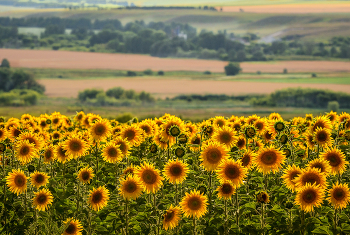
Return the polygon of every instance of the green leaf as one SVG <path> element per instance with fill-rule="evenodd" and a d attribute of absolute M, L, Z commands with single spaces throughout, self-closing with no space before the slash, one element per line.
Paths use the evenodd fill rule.
<path fill-rule="evenodd" d="M 333 233 L 331 232 L 329 227 L 327 226 L 320 226 L 322 227 L 318 227 L 312 231 L 312 233 L 319 234 L 325 234 L 332 235 Z"/>

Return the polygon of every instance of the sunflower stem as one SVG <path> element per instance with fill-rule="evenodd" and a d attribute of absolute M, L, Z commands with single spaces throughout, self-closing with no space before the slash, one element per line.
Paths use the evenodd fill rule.
<path fill-rule="evenodd" d="M 96 162 L 96 183 L 98 180 L 98 174 L 99 168 L 99 164 L 98 151 L 97 144 L 96 142 L 95 148 Z"/>
<path fill-rule="evenodd" d="M 236 188 L 235 198 L 236 198 L 235 202 L 236 200 L 236 209 L 237 207 L 236 212 L 236 223 L 239 229 L 239 208 L 238 193 Z"/>
<path fill-rule="evenodd" d="M 41 155 L 39 155 L 38 164 L 38 170 L 40 173 L 41 163 Z"/>
<path fill-rule="evenodd" d="M 6 202 L 6 182 L 4 182 L 4 187 L 3 191 L 4 197 L 3 201 L 4 207 L 4 227 L 6 228 L 5 230 L 5 234 L 7 235 L 7 219 Z M 3 162 L 3 177 L 5 180 L 6 175 L 5 166 L 5 154 L 3 150 L 2 164 Z"/>
<path fill-rule="evenodd" d="M 289 212 L 289 218 L 290 216 L 289 221 L 289 231 L 291 231 L 292 227 L 292 209 L 290 209 Z"/>
<path fill-rule="evenodd" d="M 77 209 L 76 212 L 76 216 L 78 216 L 79 210 L 79 203 L 80 193 L 79 195 L 80 191 L 80 183 L 78 180 L 77 191 L 77 207 L 76 205 Z"/>
<path fill-rule="evenodd" d="M 224 208 L 225 218 L 224 231 L 225 235 L 227 235 L 228 234 L 227 223 L 228 222 L 227 217 L 227 201 L 225 198 L 224 203 Z"/>
<path fill-rule="evenodd" d="M 175 184 L 175 200 L 176 206 L 178 203 L 178 186 L 179 185 Z"/>
<path fill-rule="evenodd" d="M 264 235 L 264 230 L 265 226 L 264 221 L 264 215 L 265 211 L 264 213 L 265 205 L 266 204 L 262 203 L 261 212 L 261 228 Z"/>
<path fill-rule="evenodd" d="M 196 228 L 196 219 L 194 215 L 193 217 L 193 235 L 197 235 Z"/>
<path fill-rule="evenodd" d="M 209 214 L 211 214 L 211 209 L 212 203 L 211 205 L 212 201 L 211 198 L 212 200 L 212 173 L 210 170 L 209 177 L 209 199 L 208 197 L 209 201 Z"/>
<path fill-rule="evenodd" d="M 334 212 L 334 234 L 337 234 L 337 210 L 335 207 Z"/>
<path fill-rule="evenodd" d="M 128 199 L 126 199 L 125 204 L 125 219 L 126 217 L 125 231 L 126 235 L 128 235 L 129 231 L 128 230 Z"/>
<path fill-rule="evenodd" d="M 304 235 L 305 233 L 304 223 L 305 217 L 304 211 L 302 209 L 301 214 L 301 235 Z"/>

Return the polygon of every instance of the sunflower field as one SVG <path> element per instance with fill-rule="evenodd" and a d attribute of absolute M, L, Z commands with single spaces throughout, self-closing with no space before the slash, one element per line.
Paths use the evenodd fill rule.
<path fill-rule="evenodd" d="M 311 115 L 285 120 L 276 112 L 267 117 L 252 116 L 246 117 L 226 117 L 218 116 L 195 124 L 169 114 L 157 118 L 140 121 L 135 117 L 127 123 L 104 119 L 95 114 L 80 112 L 70 118 L 56 112 L 49 115 L 45 114 L 38 117 L 25 114 L 20 118 L 0 119 L 0 145 L 2 181 L 0 199 L 1 215 L 0 234 L 50 234 L 54 235 L 105 234 L 224 234 L 350 234 L 350 210 L 348 206 L 350 199 L 349 181 L 350 133 L 350 114 L 330 112 L 315 118 Z"/>

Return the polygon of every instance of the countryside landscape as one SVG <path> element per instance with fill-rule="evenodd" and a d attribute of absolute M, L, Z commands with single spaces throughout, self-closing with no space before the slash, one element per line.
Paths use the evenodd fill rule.
<path fill-rule="evenodd" d="M 71 0 L 0 0 L 0 144 L 2 179 L 0 199 L 0 234 L 89 234 L 223 234 L 350 234 L 349 202 L 350 114 L 350 1 L 262 0 L 177 1 L 141 0 L 130 1 L 96 0 L 75 1 Z"/>

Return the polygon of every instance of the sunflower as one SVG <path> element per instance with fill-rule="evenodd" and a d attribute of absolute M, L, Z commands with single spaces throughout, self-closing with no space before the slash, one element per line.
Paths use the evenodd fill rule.
<path fill-rule="evenodd" d="M 29 143 L 29 141 L 27 140 L 24 140 L 17 142 L 15 146 L 16 154 L 17 159 L 23 164 L 29 163 L 32 159 L 34 157 L 36 157 L 37 153 L 38 153 L 36 148 L 35 148 L 34 144 Z"/>
<path fill-rule="evenodd" d="M 216 116 L 213 121 L 213 125 L 215 125 L 221 128 L 226 125 L 227 121 L 225 118 L 226 117 L 220 116 Z"/>
<path fill-rule="evenodd" d="M 142 121 L 139 125 L 139 128 L 143 130 L 143 135 L 146 137 L 150 137 L 154 134 L 154 130 L 151 123 L 151 120 L 146 120 Z"/>
<path fill-rule="evenodd" d="M 41 189 L 40 191 L 36 192 L 34 192 L 35 195 L 33 199 L 33 204 L 36 209 L 40 211 L 44 211 L 47 209 L 48 205 L 51 205 L 53 201 L 53 197 L 50 191 L 46 189 Z"/>
<path fill-rule="evenodd" d="M 165 123 L 163 123 L 160 127 L 160 133 L 165 141 L 167 141 L 170 139 L 174 140 L 174 138 L 170 133 L 170 128 L 174 126 L 177 126 L 180 132 L 176 132 L 179 134 L 184 130 L 184 126 L 183 122 L 180 118 L 173 116 L 169 116 Z"/>
<path fill-rule="evenodd" d="M 94 187 L 93 190 L 90 190 L 89 201 L 89 203 L 93 210 L 98 211 L 106 206 L 109 199 L 109 191 L 103 186 L 101 186 L 95 189 Z"/>
<path fill-rule="evenodd" d="M 101 141 L 105 139 L 110 135 L 111 131 L 111 126 L 108 120 L 104 119 L 102 120 L 98 120 L 91 124 L 90 131 L 90 133 L 93 139 L 97 141 Z"/>
<path fill-rule="evenodd" d="M 200 148 L 201 140 L 201 136 L 198 134 L 194 135 L 189 139 L 189 140 L 190 150 L 193 151 L 198 151 Z"/>
<path fill-rule="evenodd" d="M 346 166 L 349 162 L 345 160 L 345 155 L 338 149 L 334 148 L 331 148 L 322 153 L 320 157 L 328 161 L 331 167 L 331 172 L 333 175 L 337 174 L 341 174 L 345 171 L 346 167 Z"/>
<path fill-rule="evenodd" d="M 6 139 L 7 137 L 7 132 L 5 128 L 0 128 L 0 141 L 2 141 Z"/>
<path fill-rule="evenodd" d="M 177 158 L 181 158 L 184 157 L 185 153 L 186 155 L 186 149 L 184 147 L 180 146 L 177 147 L 173 150 L 174 154 Z"/>
<path fill-rule="evenodd" d="M 55 155 L 55 150 L 53 146 L 54 145 L 48 145 L 44 150 L 43 155 L 43 159 L 46 164 L 51 162 L 55 160 L 56 156 Z"/>
<path fill-rule="evenodd" d="M 261 118 L 259 117 L 255 114 L 253 115 L 252 115 L 246 118 L 246 122 L 248 125 L 252 125 L 253 124 L 258 120 Z"/>
<path fill-rule="evenodd" d="M 283 119 L 280 114 L 273 112 L 275 113 L 271 113 L 269 116 L 269 120 L 283 120 Z"/>
<path fill-rule="evenodd" d="M 60 131 L 55 131 L 51 133 L 51 138 L 56 140 L 60 140 L 62 137 L 62 135 Z"/>
<path fill-rule="evenodd" d="M 80 170 L 77 177 L 83 184 L 88 183 L 90 183 L 90 180 L 94 177 L 93 170 L 91 167 L 87 167 L 80 169 Z"/>
<path fill-rule="evenodd" d="M 323 128 L 326 129 L 330 130 L 332 129 L 332 125 L 329 119 L 328 119 L 324 116 L 319 116 L 321 117 L 316 117 L 312 123 L 311 122 L 310 130 L 313 132 L 315 132 L 318 128 L 323 129 Z"/>
<path fill-rule="evenodd" d="M 218 197 L 226 200 L 231 198 L 231 197 L 235 192 L 235 186 L 233 186 L 231 182 L 224 182 L 215 190 L 218 191 Z"/>
<path fill-rule="evenodd" d="M 52 120 L 52 125 L 53 127 L 57 127 L 61 124 L 62 116 L 59 112 L 55 112 L 50 115 L 50 119 Z"/>
<path fill-rule="evenodd" d="M 186 144 L 188 140 L 188 136 L 185 134 L 183 133 L 178 136 L 178 140 L 179 144 Z"/>
<path fill-rule="evenodd" d="M 251 169 L 253 166 L 253 160 L 256 155 L 256 153 L 255 153 L 250 150 L 246 150 L 243 154 L 240 160 L 241 161 L 241 165 L 246 168 L 249 169 Z"/>
<path fill-rule="evenodd" d="M 274 139 L 275 139 L 276 135 L 277 134 L 272 133 L 270 130 L 266 129 L 262 134 L 263 139 L 265 142 L 266 143 Z"/>
<path fill-rule="evenodd" d="M 329 121 L 333 124 L 337 122 L 338 120 L 338 116 L 336 112 L 330 111 L 330 112 L 326 114 L 326 119 L 327 117 Z"/>
<path fill-rule="evenodd" d="M 305 120 L 308 121 L 312 121 L 313 119 L 313 115 L 311 114 L 306 114 L 305 116 Z"/>
<path fill-rule="evenodd" d="M 79 235 L 83 234 L 80 232 L 84 229 L 83 228 L 79 220 L 75 220 L 72 218 L 68 218 L 64 223 L 66 227 L 65 230 L 62 235 Z"/>
<path fill-rule="evenodd" d="M 67 152 L 64 148 L 64 146 L 63 148 L 64 143 L 58 143 L 60 144 L 56 145 L 55 150 L 55 154 L 58 161 L 64 164 L 66 161 L 70 161 L 72 158 L 72 156 L 67 154 Z"/>
<path fill-rule="evenodd" d="M 339 122 L 341 123 L 345 121 L 345 120 L 349 120 L 350 118 L 350 114 L 345 112 L 342 112 L 339 116 Z"/>
<path fill-rule="evenodd" d="M 304 135 L 306 143 L 308 148 L 312 150 L 315 149 L 316 143 L 314 140 L 314 136 L 312 132 L 311 131 L 307 131 Z"/>
<path fill-rule="evenodd" d="M 44 186 L 48 183 L 48 179 L 51 177 L 46 174 L 47 173 L 41 172 L 36 171 L 30 175 L 31 179 L 31 184 L 37 188 L 41 188 L 39 187 Z"/>
<path fill-rule="evenodd" d="M 324 190 L 319 186 L 321 185 L 312 185 L 308 183 L 300 189 L 296 196 L 295 200 L 295 204 L 300 206 L 303 211 L 309 212 L 314 210 L 314 207 L 318 207 L 322 204 L 324 197 Z"/>
<path fill-rule="evenodd" d="M 270 147 L 262 148 L 257 154 L 254 158 L 254 161 L 257 166 L 259 172 L 261 172 L 264 174 L 268 174 L 272 171 L 274 173 L 276 173 L 281 167 L 281 163 L 282 165 L 285 159 L 285 156 L 281 150 L 276 149 L 272 146 Z"/>
<path fill-rule="evenodd" d="M 102 151 L 102 156 L 104 160 L 105 161 L 111 163 L 115 163 L 121 161 L 123 157 L 123 154 L 119 147 L 119 146 L 112 142 L 108 142 L 103 148 Z"/>
<path fill-rule="evenodd" d="M 243 184 L 244 179 L 247 175 L 247 169 L 242 166 L 240 161 L 235 161 L 231 159 L 225 159 L 218 167 L 217 171 L 216 169 L 217 176 L 220 182 L 223 183 L 227 181 L 231 182 L 237 189 L 241 184 Z"/>
<path fill-rule="evenodd" d="M 238 139 L 236 144 L 239 150 L 245 149 L 246 147 L 246 139 L 244 135 L 240 135 L 238 138 Z"/>
<path fill-rule="evenodd" d="M 201 194 L 199 191 L 194 190 L 189 193 L 186 192 L 186 193 L 181 202 L 180 203 L 181 209 L 185 216 L 186 217 L 194 217 L 199 218 L 203 216 L 207 211 L 207 202 L 208 200 L 206 196 Z"/>
<path fill-rule="evenodd" d="M 187 133 L 191 136 L 195 135 L 197 132 L 197 126 L 194 124 L 190 122 L 189 122 L 185 124 L 185 129 Z"/>
<path fill-rule="evenodd" d="M 312 184 L 318 185 L 322 188 L 328 187 L 327 186 L 326 176 L 325 174 L 320 172 L 319 169 L 313 168 L 306 168 L 308 169 L 303 169 L 301 174 L 298 175 L 294 180 L 296 188 L 297 191 L 307 184 L 309 184 L 314 185 Z"/>
<path fill-rule="evenodd" d="M 19 170 L 12 169 L 12 173 L 9 173 L 7 177 L 6 178 L 6 183 L 10 189 L 10 191 L 17 194 L 18 196 L 20 193 L 24 193 L 27 189 L 27 178 L 22 170 L 18 169 Z"/>
<path fill-rule="evenodd" d="M 133 125 L 124 127 L 122 131 L 120 136 L 124 139 L 126 139 L 131 145 L 136 146 L 136 147 L 140 145 L 143 140 L 143 138 L 142 133 L 143 133 L 142 129 L 139 128 L 138 125 L 134 124 Z"/>
<path fill-rule="evenodd" d="M 255 121 L 253 125 L 259 134 L 261 134 L 265 132 L 268 126 L 268 123 L 265 118 L 259 118 L 259 119 Z"/>
<path fill-rule="evenodd" d="M 128 174 L 133 175 L 134 175 L 134 173 L 136 169 L 133 165 L 132 163 L 130 166 L 128 166 L 125 170 L 124 168 L 123 175 L 130 175 Z"/>
<path fill-rule="evenodd" d="M 332 145 L 333 139 L 331 137 L 331 131 L 329 129 L 321 128 L 317 128 L 315 132 L 314 133 L 314 139 L 313 139 L 316 143 L 324 148 L 326 148 Z"/>
<path fill-rule="evenodd" d="M 320 172 L 325 174 L 327 176 L 331 171 L 331 167 L 329 163 L 329 162 L 322 158 L 318 158 L 313 160 L 308 163 L 307 167 L 311 168 L 315 168 L 320 170 Z"/>
<path fill-rule="evenodd" d="M 119 188 L 119 194 L 120 194 L 126 199 L 132 199 L 136 200 L 136 198 L 140 196 L 142 192 L 142 186 L 138 178 L 134 176 L 130 175 L 127 175 L 126 178 L 122 178 L 120 182 L 121 186 Z"/>
<path fill-rule="evenodd" d="M 164 140 L 161 134 L 158 134 L 153 137 L 153 139 L 154 143 L 159 146 L 162 150 L 164 150 L 168 149 L 168 141 L 165 141 L 165 138 Z M 174 141 L 173 139 L 169 139 L 169 146 L 173 145 Z"/>
<path fill-rule="evenodd" d="M 89 145 L 83 140 L 74 135 L 73 136 L 66 140 L 62 146 L 66 152 L 66 154 L 75 159 L 76 159 L 85 155 L 87 152 L 89 148 Z"/>
<path fill-rule="evenodd" d="M 265 204 L 270 202 L 268 193 L 264 191 L 259 192 L 256 196 L 256 198 L 257 202 L 262 203 L 264 203 Z"/>
<path fill-rule="evenodd" d="M 170 183 L 175 184 L 181 184 L 186 178 L 189 171 L 188 166 L 187 164 L 177 159 L 175 160 L 171 160 L 165 165 L 163 175 L 164 173 L 165 178 L 169 180 Z"/>
<path fill-rule="evenodd" d="M 127 140 L 122 138 L 123 137 L 118 137 L 114 139 L 113 143 L 118 146 L 119 146 L 119 148 L 122 152 L 122 153 L 126 158 L 129 154 L 130 144 Z"/>
<path fill-rule="evenodd" d="M 284 174 L 280 177 L 283 179 L 285 186 L 293 192 L 296 188 L 294 180 L 297 177 L 302 173 L 302 170 L 297 166 L 294 165 L 294 163 L 291 167 L 290 165 L 284 170 Z"/>
<path fill-rule="evenodd" d="M 139 178 L 142 185 L 144 189 L 147 193 L 156 193 L 159 189 L 163 183 L 162 184 L 163 177 L 160 176 L 160 173 L 158 169 L 157 169 L 152 165 L 145 162 L 143 164 L 136 169 L 135 174 Z"/>
<path fill-rule="evenodd" d="M 350 201 L 350 192 L 349 188 L 347 184 L 339 184 L 338 181 L 335 185 L 334 183 L 332 189 L 329 190 L 329 196 L 327 199 L 336 209 L 341 208 L 339 209 L 343 209 L 347 207 L 347 205 Z"/>
<path fill-rule="evenodd" d="M 86 114 L 82 111 L 81 111 L 74 116 L 74 121 L 79 122 L 77 123 L 82 123 L 84 119 L 85 115 Z"/>
<path fill-rule="evenodd" d="M 164 229 L 166 230 L 175 228 L 178 224 L 180 220 L 180 218 L 181 212 L 180 207 L 173 207 L 173 205 L 170 205 L 169 209 L 164 213 L 163 226 Z"/>
<path fill-rule="evenodd" d="M 219 128 L 213 133 L 212 140 L 218 142 L 227 146 L 227 148 L 231 149 L 236 143 L 238 138 L 236 136 L 236 131 L 235 131 L 231 128 L 227 126 L 223 126 L 225 127 Z"/>
<path fill-rule="evenodd" d="M 203 165 L 206 170 L 211 171 L 215 170 L 220 163 L 229 156 L 227 155 L 229 151 L 229 150 L 226 146 L 221 144 L 217 142 L 209 142 L 209 143 L 203 146 L 203 148 L 202 152 L 200 156 L 200 160 L 202 161 L 201 165 Z"/>

